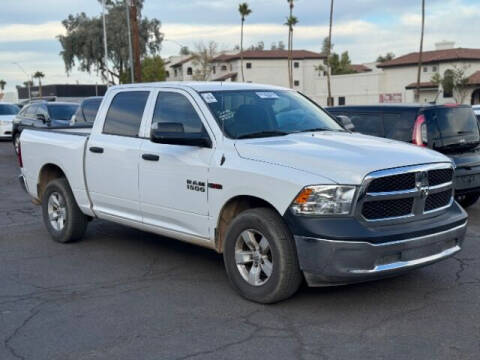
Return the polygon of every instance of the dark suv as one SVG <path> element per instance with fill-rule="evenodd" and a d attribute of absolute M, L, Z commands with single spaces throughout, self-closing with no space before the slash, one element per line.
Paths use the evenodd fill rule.
<path fill-rule="evenodd" d="M 334 116 L 342 115 L 350 118 L 357 132 L 412 143 L 418 146 L 428 147 L 449 156 L 456 164 L 455 194 L 457 200 L 465 207 L 470 206 L 476 202 L 480 196 L 480 138 L 479 125 L 471 107 L 467 105 L 399 105 L 342 106 L 325 108 Z"/>
<path fill-rule="evenodd" d="M 15 148 L 18 154 L 18 145 L 21 132 L 24 128 L 33 127 L 37 128 L 48 127 L 62 127 L 69 126 L 72 117 L 80 104 L 64 102 L 53 102 L 39 101 L 25 105 L 17 115 L 13 121 L 13 126 L 12 135 Z"/>

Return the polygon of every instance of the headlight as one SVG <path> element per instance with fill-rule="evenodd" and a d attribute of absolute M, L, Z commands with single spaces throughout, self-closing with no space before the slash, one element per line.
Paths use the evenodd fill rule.
<path fill-rule="evenodd" d="M 352 209 L 352 204 L 354 199 L 356 187 L 355 186 L 333 185 L 318 185 L 305 187 L 295 199 L 292 204 L 291 207 L 296 214 L 311 215 L 349 215 Z"/>

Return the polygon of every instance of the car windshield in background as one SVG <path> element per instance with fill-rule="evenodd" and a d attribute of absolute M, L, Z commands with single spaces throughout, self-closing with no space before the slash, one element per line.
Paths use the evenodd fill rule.
<path fill-rule="evenodd" d="M 48 110 L 50 118 L 54 120 L 70 120 L 73 115 L 74 115 L 79 105 L 77 104 L 54 104 L 56 105 L 50 104 L 52 105 L 48 105 Z"/>
<path fill-rule="evenodd" d="M 20 110 L 20 108 L 18 106 L 10 104 L 0 104 L 0 116 L 3 115 L 16 115 Z"/>
<path fill-rule="evenodd" d="M 207 92 L 200 94 L 215 117 L 217 122 L 228 137 L 235 139 L 261 137 L 280 136 L 293 133 L 313 131 L 345 131 L 340 125 L 318 106 L 297 92 L 285 90 L 240 90 L 238 91 L 225 91 Z"/>
<path fill-rule="evenodd" d="M 455 137 L 472 136 L 479 137 L 479 130 L 477 121 L 475 115 L 470 107 L 443 107 L 435 110 L 435 114 L 437 119 L 437 125 L 443 138 Z"/>

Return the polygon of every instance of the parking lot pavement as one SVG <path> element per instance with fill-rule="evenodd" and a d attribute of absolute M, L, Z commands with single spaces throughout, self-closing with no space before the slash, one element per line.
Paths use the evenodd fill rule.
<path fill-rule="evenodd" d="M 40 208 L 32 204 L 17 182 L 17 163 L 10 143 L 3 141 L 0 145 L 0 336 L 4 343 L 0 350 L 0 359 L 256 359 L 478 359 L 480 352 L 480 205 L 470 210 L 470 222 L 464 251 L 455 257 L 401 277 L 357 285 L 332 288 L 302 288 L 296 296 L 277 305 L 263 306 L 243 300 L 230 289 L 225 273 L 221 256 L 211 251 L 103 221 L 91 222 L 84 241 L 76 244 L 63 245 L 52 242 L 42 224 Z"/>

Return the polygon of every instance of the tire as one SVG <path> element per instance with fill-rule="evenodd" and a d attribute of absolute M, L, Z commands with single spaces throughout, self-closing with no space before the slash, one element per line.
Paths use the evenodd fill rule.
<path fill-rule="evenodd" d="M 463 195 L 459 195 L 456 200 L 458 201 L 463 208 L 467 208 L 475 204 L 480 197 L 480 193 L 479 192 L 476 192 L 472 193 L 468 193 Z"/>
<path fill-rule="evenodd" d="M 275 303 L 290 297 L 297 291 L 303 280 L 303 276 L 299 268 L 296 248 L 293 237 L 283 220 L 275 211 L 267 208 L 255 208 L 241 213 L 232 221 L 227 230 L 225 240 L 223 256 L 227 275 L 233 288 L 243 297 L 252 301 L 265 304 Z M 258 246 L 248 246 L 247 241 L 252 245 L 252 239 L 256 242 Z M 264 243 L 263 239 L 267 240 L 268 246 L 268 251 Z M 251 248 L 256 248 L 255 252 Z"/>
<path fill-rule="evenodd" d="M 13 137 L 12 142 L 16 153 L 17 155 L 19 151 L 18 150 L 20 142 L 20 133 L 16 133 Z"/>
<path fill-rule="evenodd" d="M 82 213 L 78 206 L 66 178 L 59 178 L 49 182 L 42 197 L 42 208 L 44 224 L 54 241 L 61 243 L 67 243 L 81 240 L 85 232 L 88 221 L 88 217 Z"/>

